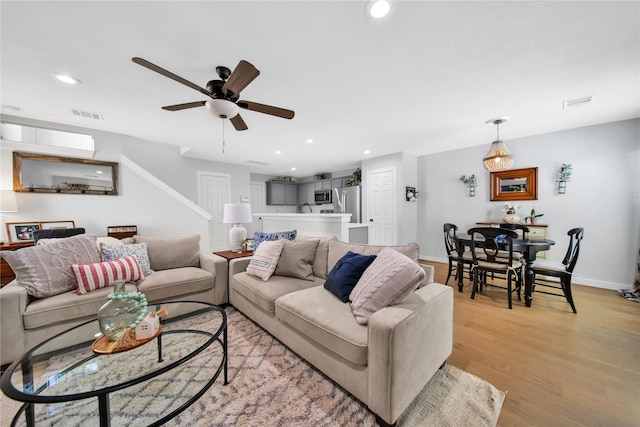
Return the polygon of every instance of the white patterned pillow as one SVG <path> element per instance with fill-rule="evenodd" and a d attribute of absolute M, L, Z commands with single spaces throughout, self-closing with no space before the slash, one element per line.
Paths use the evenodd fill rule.
<path fill-rule="evenodd" d="M 136 256 L 136 257 L 144 275 L 147 276 L 153 274 L 154 272 L 151 268 L 148 254 L 147 245 L 146 243 L 132 244 L 130 245 L 114 246 L 103 243 L 100 243 L 100 248 L 102 255 L 102 261 L 104 262 L 113 261 L 128 256 Z"/>
<path fill-rule="evenodd" d="M 77 284 L 77 293 L 80 295 L 102 288 L 113 285 L 116 280 L 135 281 L 143 279 L 144 277 L 142 270 L 135 256 L 128 256 L 113 261 L 89 264 L 72 264 L 71 268 L 75 276 Z"/>
<path fill-rule="evenodd" d="M 15 273 L 20 285 L 26 288 L 28 294 L 38 298 L 48 297 L 76 289 L 76 283 L 74 275 L 70 269 L 70 265 L 100 262 L 100 253 L 97 247 L 95 235 L 81 234 L 72 237 L 55 239 L 58 241 L 44 245 L 29 247 L 14 251 L 1 251 L 0 256 L 5 259 Z"/>
<path fill-rule="evenodd" d="M 399 304 L 405 301 L 409 296 L 424 280 L 426 276 L 424 269 L 411 259 L 396 250 L 389 248 L 384 248 L 378 253 L 376 258 L 363 273 L 360 279 L 349 295 L 351 302 L 351 308 L 358 324 L 367 324 L 370 316 L 377 311 L 389 305 Z"/>
<path fill-rule="evenodd" d="M 250 274 L 260 278 L 264 281 L 268 281 L 275 270 L 283 248 L 283 243 L 280 239 L 275 241 L 263 241 L 257 249 L 256 249 L 246 270 L 248 274 Z"/>

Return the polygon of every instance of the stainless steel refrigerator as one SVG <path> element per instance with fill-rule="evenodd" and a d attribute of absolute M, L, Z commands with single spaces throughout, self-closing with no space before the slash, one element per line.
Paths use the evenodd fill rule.
<path fill-rule="evenodd" d="M 362 223 L 362 207 L 361 186 L 350 186 L 352 187 L 334 188 L 334 198 L 333 203 L 335 212 L 344 213 L 352 213 L 350 223 Z"/>

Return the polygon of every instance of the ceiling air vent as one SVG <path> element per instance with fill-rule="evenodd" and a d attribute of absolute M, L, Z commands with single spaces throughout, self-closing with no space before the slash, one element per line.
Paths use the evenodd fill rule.
<path fill-rule="evenodd" d="M 72 113 L 76 116 L 81 117 L 98 120 L 103 120 L 103 116 L 101 114 L 75 109 L 71 109 Z"/>
<path fill-rule="evenodd" d="M 594 95 L 590 95 L 588 96 L 582 97 L 564 101 L 563 104 L 563 109 L 575 108 L 578 107 L 590 104 L 592 102 L 593 96 Z"/>
<path fill-rule="evenodd" d="M 271 164 L 271 163 L 266 162 L 262 161 L 254 160 L 247 160 L 246 163 L 248 163 L 263 166 L 267 166 Z"/>

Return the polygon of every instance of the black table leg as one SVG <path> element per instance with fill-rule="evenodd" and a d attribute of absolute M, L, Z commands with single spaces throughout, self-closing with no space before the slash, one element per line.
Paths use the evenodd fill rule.
<path fill-rule="evenodd" d="M 99 419 L 100 427 L 110 427 L 110 415 L 109 394 L 103 394 L 98 396 L 99 408 Z"/>
<path fill-rule="evenodd" d="M 530 307 L 532 303 L 533 284 L 534 278 L 533 266 L 536 259 L 537 255 L 536 251 L 529 249 L 524 254 L 526 260 L 525 271 L 525 290 L 524 294 L 525 298 L 525 303 L 526 307 Z"/>
<path fill-rule="evenodd" d="M 228 355 L 227 340 L 228 342 L 227 335 L 228 337 L 227 330 L 228 326 L 225 326 L 223 333 L 224 342 L 223 345 L 224 367 L 224 385 L 228 385 Z"/>

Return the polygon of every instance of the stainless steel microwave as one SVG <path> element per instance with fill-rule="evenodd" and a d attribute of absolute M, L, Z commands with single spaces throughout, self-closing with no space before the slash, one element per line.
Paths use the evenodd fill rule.
<path fill-rule="evenodd" d="M 327 189 L 328 190 L 316 190 L 315 193 L 315 204 L 328 204 L 332 203 L 332 194 L 331 190 Z"/>

